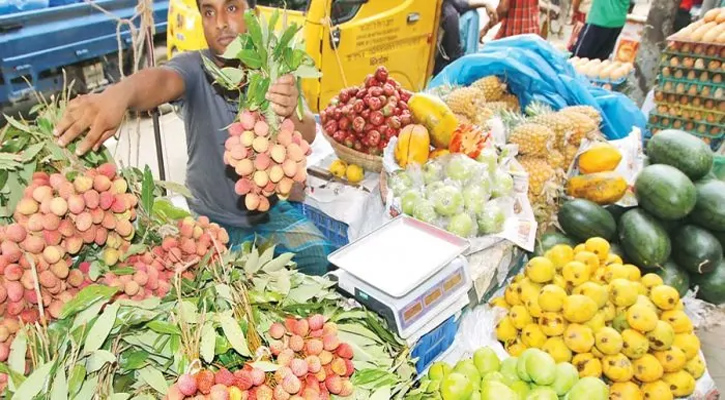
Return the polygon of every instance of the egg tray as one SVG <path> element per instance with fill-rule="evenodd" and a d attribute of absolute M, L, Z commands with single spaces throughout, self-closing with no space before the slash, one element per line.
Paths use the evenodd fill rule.
<path fill-rule="evenodd" d="M 702 99 L 708 99 L 716 101 L 720 101 L 725 100 L 725 84 L 709 84 L 698 82 L 693 82 L 685 80 L 660 76 L 659 75 L 657 85 L 665 93 L 679 95 L 685 95 Z M 676 90 L 679 87 L 683 87 L 681 91 Z M 707 90 L 706 95 L 703 91 Z"/>
<path fill-rule="evenodd" d="M 715 138 L 703 137 L 696 133 L 697 132 L 686 131 L 694 136 L 698 137 L 704 141 L 705 143 L 709 145 L 712 151 L 717 151 L 722 146 L 724 139 L 722 138 Z M 648 123 L 647 126 L 648 131 L 652 134 L 645 138 L 644 143 L 645 149 L 648 142 L 652 135 L 656 135 L 658 130 L 670 129 L 670 127 L 663 127 L 657 124 Z"/>
<path fill-rule="evenodd" d="M 668 91 L 664 90 L 664 86 L 658 83 L 655 87 L 655 95 L 658 92 L 663 94 L 667 96 L 671 95 L 676 97 L 676 101 L 669 103 L 684 105 L 692 103 L 693 99 L 698 99 L 702 102 L 709 100 L 713 101 L 716 106 L 711 109 L 705 109 L 707 110 L 718 111 L 725 98 L 718 98 L 706 96 L 698 95 L 694 96 L 686 93 L 676 93 L 673 91 Z M 680 101 L 683 97 L 687 97 L 687 101 L 684 103 Z"/>
<path fill-rule="evenodd" d="M 691 120 L 661 114 L 654 111 L 650 113 L 648 120 L 648 124 L 661 129 L 678 129 L 687 131 L 699 137 L 714 139 L 723 138 L 725 135 L 725 125 Z M 703 125 L 705 128 L 706 132 L 698 132 L 697 129 Z M 688 123 L 693 123 L 694 127 L 691 129 L 686 128 Z M 676 121 L 683 123 L 679 126 L 675 126 Z M 669 119 L 669 124 L 663 122 L 663 119 Z"/>
<path fill-rule="evenodd" d="M 663 51 L 660 61 L 660 66 L 692 68 L 703 71 L 709 71 L 715 73 L 724 71 L 723 58 L 716 56 L 696 55 L 679 53 L 668 51 Z M 683 58 L 693 58 L 693 67 L 688 67 L 681 65 Z M 698 59 L 702 60 L 704 64 L 703 68 L 698 68 L 694 66 Z M 672 65 L 670 60 L 674 57 L 678 57 L 678 65 Z M 721 63 L 718 68 L 713 68 L 710 64 L 714 61 Z"/>
<path fill-rule="evenodd" d="M 704 108 L 678 104 L 672 104 L 665 102 L 655 102 L 659 106 L 665 106 L 669 108 L 673 108 L 681 113 L 679 114 L 664 113 L 656 108 L 656 112 L 662 115 L 668 115 L 680 118 L 696 121 L 701 121 L 707 123 L 713 123 L 713 122 L 705 120 L 692 118 L 687 116 L 681 115 L 683 113 L 693 114 L 694 113 L 701 113 L 703 116 L 712 115 L 720 121 L 714 123 L 725 124 L 725 111 L 709 110 Z"/>
<path fill-rule="evenodd" d="M 675 67 L 665 66 L 660 69 L 660 73 L 658 74 L 658 78 L 680 83 L 715 86 L 718 87 L 725 87 L 725 72 L 714 72 L 707 70 L 682 67 Z M 679 78 L 674 75 L 679 71 L 683 71 L 683 77 Z M 687 77 L 690 72 L 694 72 L 696 76 L 694 79 Z M 699 79 L 704 72 L 708 74 L 707 79 Z M 670 71 L 669 75 L 664 75 L 664 68 L 668 68 Z M 715 76 L 720 76 L 721 82 L 715 82 Z"/>
<path fill-rule="evenodd" d="M 666 51 L 670 51 L 679 52 L 685 54 L 691 54 L 695 56 L 704 55 L 700 52 L 693 51 L 698 47 L 702 47 L 705 56 L 709 50 L 713 51 L 715 56 L 722 55 L 725 50 L 725 43 L 717 43 L 685 40 L 675 37 L 676 33 L 667 38 L 667 44 Z M 692 51 L 682 51 L 682 48 L 689 45 Z"/>

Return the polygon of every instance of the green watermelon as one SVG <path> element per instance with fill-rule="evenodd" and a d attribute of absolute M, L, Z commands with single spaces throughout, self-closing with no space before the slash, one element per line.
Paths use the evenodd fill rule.
<path fill-rule="evenodd" d="M 692 221 L 698 225 L 709 230 L 716 231 L 725 231 L 725 182 L 714 179 L 711 180 L 701 181 L 696 184 L 696 188 L 697 198 L 695 207 L 689 216 Z"/>
<path fill-rule="evenodd" d="M 702 275 L 694 274 L 691 276 L 692 284 L 699 286 L 697 297 L 701 299 L 716 305 L 720 305 L 725 303 L 725 261 L 721 261 L 711 272 Z"/>
<path fill-rule="evenodd" d="M 601 206 L 588 200 L 580 199 L 575 199 L 565 203 L 560 209 L 557 216 L 560 225 L 569 237 L 573 238 L 578 241 L 583 242 L 592 237 L 599 237 L 609 240 L 613 239 L 616 234 L 616 224 L 614 219 L 611 214 Z"/>
<path fill-rule="evenodd" d="M 697 197 L 695 187 L 691 180 L 683 173 L 677 169 L 668 165 L 656 164 L 644 168 L 638 176 L 635 182 L 634 190 L 640 207 L 644 209 L 659 219 L 670 220 L 675 220 L 685 217 L 694 209 Z"/>
<path fill-rule="evenodd" d="M 534 256 L 543 256 L 547 250 L 554 246 L 558 244 L 566 244 L 572 247 L 575 247 L 577 243 L 573 240 L 562 233 L 556 232 L 547 232 L 542 235 L 540 239 L 537 240 L 535 245 Z"/>
<path fill-rule="evenodd" d="M 646 150 L 651 164 L 664 164 L 672 166 L 681 171 L 693 180 L 698 180 L 707 174 L 712 169 L 713 163 L 713 153 L 709 146 L 700 139 L 686 132 L 677 130 L 663 130 L 654 135 L 648 142 Z"/>
<path fill-rule="evenodd" d="M 628 260 L 640 268 L 653 268 L 661 266 L 669 257 L 672 249 L 670 239 L 666 231 L 656 219 L 641 208 L 636 208 L 626 212 L 621 218 L 619 228 L 619 242 L 625 251 Z"/>
<path fill-rule="evenodd" d="M 718 239 L 705 229 L 694 225 L 685 225 L 678 230 L 672 237 L 673 249 L 673 258 L 677 264 L 693 274 L 704 274 L 713 270 L 723 260 L 723 249 Z"/>
<path fill-rule="evenodd" d="M 688 273 L 671 259 L 663 264 L 661 268 L 656 269 L 655 273 L 660 276 L 665 284 L 677 289 L 681 297 L 684 296 L 689 288 L 690 280 Z"/>

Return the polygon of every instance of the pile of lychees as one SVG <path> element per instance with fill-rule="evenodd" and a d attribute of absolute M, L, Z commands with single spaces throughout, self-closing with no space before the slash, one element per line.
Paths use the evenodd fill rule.
<path fill-rule="evenodd" d="M 255 399 L 260 400 L 315 400 L 330 399 L 330 393 L 344 398 L 353 394 L 354 389 L 350 378 L 354 371 L 352 346 L 341 342 L 337 334 L 337 325 L 332 322 L 325 322 L 323 315 L 314 315 L 304 319 L 287 319 L 284 324 L 276 323 L 271 326 L 268 333 L 271 339 L 269 346 L 278 367 L 275 371 L 268 374 L 261 370 L 248 365 L 233 373 L 223 368 L 214 373 L 208 370 L 203 370 L 193 375 L 187 374 L 180 376 L 178 381 L 170 387 L 167 396 L 168 400 L 200 399 L 223 400 Z"/>
<path fill-rule="evenodd" d="M 306 156 L 311 153 L 310 145 L 303 138 L 299 132 L 294 130 L 294 123 L 289 119 L 282 120 L 278 132 L 273 132 L 268 123 L 258 112 L 243 111 L 240 115 L 240 120 L 229 127 L 229 136 L 225 144 L 224 162 L 234 169 L 239 178 L 235 186 L 236 193 L 245 197 L 245 205 L 248 210 L 268 211 L 270 206 L 268 198 L 276 193 L 283 197 L 289 195 L 295 182 L 301 183 L 306 181 Z"/>

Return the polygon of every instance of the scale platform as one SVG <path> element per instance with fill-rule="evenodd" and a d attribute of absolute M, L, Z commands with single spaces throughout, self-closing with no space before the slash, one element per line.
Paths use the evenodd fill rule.
<path fill-rule="evenodd" d="M 425 328 L 435 326 L 457 312 L 468 303 L 467 294 L 472 284 L 465 259 L 462 255 L 468 247 L 468 241 L 433 226 L 405 216 L 400 216 L 368 235 L 336 251 L 329 256 L 329 261 L 340 269 L 329 274 L 338 282 L 338 289 L 380 315 L 386 320 L 389 328 L 395 330 L 403 339 L 413 339 L 426 333 Z"/>

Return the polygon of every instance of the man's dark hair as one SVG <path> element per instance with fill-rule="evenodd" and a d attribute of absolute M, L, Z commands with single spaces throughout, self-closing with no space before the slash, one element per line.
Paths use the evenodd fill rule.
<path fill-rule="evenodd" d="M 257 0 L 244 0 L 247 4 L 250 9 L 252 9 L 256 7 Z M 196 0 L 197 9 L 198 7 L 200 10 L 200 1 L 202 0 Z"/>

